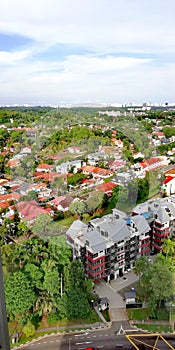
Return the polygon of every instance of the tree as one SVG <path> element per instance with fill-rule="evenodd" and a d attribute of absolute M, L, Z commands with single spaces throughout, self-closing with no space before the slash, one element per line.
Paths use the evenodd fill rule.
<path fill-rule="evenodd" d="M 43 283 L 43 287 L 52 297 L 55 294 L 59 294 L 60 292 L 60 279 L 58 271 L 56 268 L 51 268 L 53 269 L 49 269 L 45 272 L 44 277 Z"/>
<path fill-rule="evenodd" d="M 36 295 L 30 280 L 26 274 L 21 271 L 15 271 L 10 275 L 6 277 L 4 281 L 5 285 L 5 289 L 6 301 L 7 312 L 10 316 L 14 317 L 18 315 L 22 315 L 26 312 L 32 309 L 34 302 L 36 299 Z"/>
<path fill-rule="evenodd" d="M 53 308 L 53 300 L 51 295 L 46 292 L 48 291 L 44 291 L 42 292 L 41 292 L 36 301 L 34 307 L 34 311 L 36 311 L 37 312 L 39 316 L 46 317 L 50 314 Z"/>
<path fill-rule="evenodd" d="M 64 313 L 66 318 L 70 320 L 73 319 L 84 318 L 88 317 L 91 311 L 90 308 L 88 301 L 84 296 L 84 294 L 81 290 L 77 288 L 78 289 L 71 288 L 66 294 L 65 292 L 63 296 L 60 300 L 59 306 L 58 306 Z"/>
<path fill-rule="evenodd" d="M 174 241 L 169 238 L 163 241 L 162 252 L 166 255 L 166 259 L 169 256 L 174 256 L 175 248 L 175 241 Z"/>
<path fill-rule="evenodd" d="M 52 219 L 49 214 L 47 214 L 43 213 L 43 214 L 38 215 L 32 229 L 33 233 L 40 237 L 44 237 L 48 236 L 51 228 Z"/>
<path fill-rule="evenodd" d="M 80 200 L 77 200 L 73 202 L 69 205 L 69 211 L 73 214 L 77 214 L 75 215 L 80 216 L 86 211 L 85 208 L 85 204 L 84 202 Z"/>
<path fill-rule="evenodd" d="M 88 213 L 93 213 L 98 207 L 99 209 L 103 201 L 104 195 L 103 191 L 99 191 L 91 193 L 85 203 L 87 210 Z"/>
<path fill-rule="evenodd" d="M 144 257 L 136 261 L 135 272 L 140 275 L 140 277 L 136 288 L 138 297 L 143 301 L 147 302 L 150 313 L 150 316 L 155 317 L 157 313 L 157 308 L 161 308 L 165 300 L 166 300 L 172 296 L 173 276 L 172 272 L 169 267 L 170 267 L 165 258 L 158 256 L 153 264 L 147 263 Z"/>

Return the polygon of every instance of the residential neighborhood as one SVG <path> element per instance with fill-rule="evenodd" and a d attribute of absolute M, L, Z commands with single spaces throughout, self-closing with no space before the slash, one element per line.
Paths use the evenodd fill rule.
<path fill-rule="evenodd" d="M 25 324 L 34 323 L 33 315 L 37 314 L 42 323 L 52 317 L 57 322 L 63 319 L 71 319 L 92 317 L 96 320 L 98 316 L 92 306 L 97 304 L 101 312 L 110 310 L 113 302 L 109 293 L 98 296 L 98 288 L 110 286 L 115 282 L 124 283 L 130 274 L 135 274 L 134 281 L 149 271 L 150 277 L 152 269 L 157 269 L 153 277 L 161 273 L 167 277 L 167 289 L 160 294 L 170 295 L 172 276 L 170 272 L 174 265 L 175 213 L 175 165 L 173 155 L 174 139 L 166 136 L 175 132 L 166 125 L 167 119 L 161 120 L 163 113 L 156 114 L 156 119 L 146 117 L 146 112 L 125 113 L 120 117 L 106 111 L 104 115 L 95 110 L 96 123 L 93 123 L 93 115 L 89 113 L 89 124 L 84 121 L 84 111 L 80 110 L 76 117 L 73 110 L 74 123 L 68 124 L 67 111 L 63 110 L 62 115 L 65 122 L 63 126 L 58 127 L 55 111 L 49 110 L 49 117 L 39 118 L 27 126 L 15 126 L 15 116 L 12 122 L 3 122 L 1 133 L 0 165 L 1 169 L 0 188 L 0 234 L 3 257 L 3 267 L 5 276 L 7 307 L 10 317 L 15 320 L 19 312 L 21 319 L 26 318 Z M 149 294 L 142 294 L 142 287 L 124 291 L 125 309 L 140 307 L 146 303 L 150 315 L 157 315 L 159 304 L 164 302 L 157 295 L 157 290 L 150 290 Z M 11 301 L 11 292 L 16 285 L 20 287 L 14 295 L 21 298 L 20 310 Z M 25 293 L 28 293 L 28 305 L 24 306 L 23 289 L 21 283 L 26 284 Z M 143 132 L 139 117 L 147 120 Z M 156 293 L 154 305 L 148 295 Z M 9 258 L 14 260 L 13 265 L 9 262 Z M 66 300 L 71 301 L 68 309 Z M 162 272 L 159 259 L 162 261 Z M 77 302 L 80 306 L 77 311 Z M 119 307 L 123 307 L 122 301 Z"/>

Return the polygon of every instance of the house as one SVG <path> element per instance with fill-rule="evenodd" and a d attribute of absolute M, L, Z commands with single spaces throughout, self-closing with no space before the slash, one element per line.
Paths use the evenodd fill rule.
<path fill-rule="evenodd" d="M 117 186 L 117 185 L 111 182 L 108 182 L 101 184 L 96 187 L 95 190 L 96 191 L 100 191 L 105 192 L 103 193 L 109 196 L 111 196 L 113 191 L 113 188 Z"/>
<path fill-rule="evenodd" d="M 132 180 L 133 179 L 133 175 L 132 177 L 131 173 L 127 172 L 123 172 L 116 174 L 116 176 L 112 179 L 112 183 L 113 182 L 119 185 L 125 187 L 123 186 L 127 186 L 128 182 Z"/>
<path fill-rule="evenodd" d="M 171 176 L 167 176 L 165 180 L 163 181 L 160 191 L 163 194 L 169 196 L 173 194 L 175 194 L 175 177 Z"/>
<path fill-rule="evenodd" d="M 20 164 L 20 160 L 18 159 L 13 159 L 15 158 L 11 159 L 7 162 L 7 166 L 11 168 L 17 168 Z"/>
<path fill-rule="evenodd" d="M 76 173 L 77 173 L 78 170 L 81 169 L 83 162 L 82 160 L 76 160 L 72 161 L 68 161 L 60 164 L 61 165 L 56 166 L 56 169 L 57 173 L 64 174 L 68 174 L 68 173 L 71 169 L 72 168 L 73 168 L 73 172 Z"/>
<path fill-rule="evenodd" d="M 42 214 L 46 214 L 48 213 L 47 210 L 44 209 L 39 206 L 35 200 L 31 201 L 27 201 L 29 202 L 23 201 L 22 201 L 16 204 L 16 206 L 15 206 L 18 211 L 20 219 L 25 219 L 28 223 L 32 225 L 38 216 Z M 10 215 L 13 216 L 14 214 L 14 206 L 11 206 L 10 209 Z"/>
<path fill-rule="evenodd" d="M 22 154 L 31 155 L 32 151 L 32 147 L 31 146 L 27 146 L 23 148 L 22 148 L 20 152 Z"/>
<path fill-rule="evenodd" d="M 19 201 L 19 200 L 21 196 L 20 194 L 13 192 L 12 193 L 3 195 L 0 196 L 0 201 L 1 203 L 5 202 L 18 201 Z"/>
<path fill-rule="evenodd" d="M 71 196 L 67 195 L 69 196 L 65 196 L 60 202 L 57 206 L 57 209 L 61 211 L 65 212 L 69 210 L 69 206 L 74 200 Z"/>
<path fill-rule="evenodd" d="M 109 160 L 107 164 L 110 170 L 115 171 L 116 171 L 122 168 L 126 165 L 126 161 L 122 160 Z"/>
<path fill-rule="evenodd" d="M 101 158 L 102 159 L 103 159 L 102 154 L 103 153 L 97 152 L 89 154 L 88 153 L 87 160 L 88 164 L 91 166 L 96 166 Z"/>
<path fill-rule="evenodd" d="M 101 168 L 90 166 L 83 166 L 82 168 L 83 174 L 88 175 L 88 174 L 93 176 L 94 177 L 98 177 L 104 179 L 109 177 L 113 175 L 113 171 Z"/>
<path fill-rule="evenodd" d="M 74 154 L 80 154 L 81 152 L 81 148 L 80 147 L 70 146 L 68 148 L 69 153 Z"/>
<path fill-rule="evenodd" d="M 53 169 L 54 168 L 50 165 L 46 163 L 41 163 L 43 164 L 39 164 L 36 169 L 36 172 L 51 172 Z"/>
<path fill-rule="evenodd" d="M 157 157 L 153 157 L 151 158 L 138 163 L 142 168 L 145 171 L 154 170 L 168 165 L 169 163 L 169 161 L 167 157 L 165 156 L 161 156 Z"/>
<path fill-rule="evenodd" d="M 144 158 L 144 154 L 140 152 L 136 152 L 138 153 L 134 153 L 133 156 L 134 159 L 142 158 L 143 159 Z"/>
<path fill-rule="evenodd" d="M 116 146 L 120 149 L 123 149 L 123 141 L 122 141 L 119 139 L 115 139 L 115 142 L 114 142 Z"/>
<path fill-rule="evenodd" d="M 131 291 L 124 292 L 124 297 L 126 304 L 134 304 L 136 301 L 136 293 L 134 289 L 129 290 Z"/>

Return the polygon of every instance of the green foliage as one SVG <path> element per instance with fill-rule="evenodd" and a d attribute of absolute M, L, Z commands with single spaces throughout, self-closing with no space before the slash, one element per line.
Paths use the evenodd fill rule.
<path fill-rule="evenodd" d="M 5 286 L 6 302 L 7 312 L 11 315 L 15 317 L 15 316 L 24 314 L 29 310 L 31 309 L 33 305 L 36 298 L 36 295 L 32 286 L 31 282 L 28 278 L 26 274 L 21 271 L 16 271 L 9 276 L 5 278 Z"/>
<path fill-rule="evenodd" d="M 88 301 L 85 297 L 83 291 L 81 291 L 78 287 L 77 289 L 73 288 L 70 288 L 67 293 L 64 294 L 60 301 L 60 303 L 59 307 L 61 307 L 64 309 L 65 317 L 69 320 L 77 318 L 83 318 L 81 319 L 88 317 L 90 314 L 90 309 Z"/>
<path fill-rule="evenodd" d="M 164 257 L 159 255 L 156 258 L 153 264 L 148 262 L 145 256 L 141 258 L 136 261 L 134 270 L 140 277 L 136 288 L 139 299 L 148 303 L 149 312 L 151 317 L 157 317 L 157 309 L 162 307 L 164 301 L 172 297 L 173 279 L 173 275 L 168 261 Z"/>
<path fill-rule="evenodd" d="M 175 135 L 175 128 L 169 127 L 164 127 L 163 130 L 162 130 L 166 137 L 167 138 L 169 138 Z"/>
<path fill-rule="evenodd" d="M 81 184 L 82 180 L 86 178 L 87 177 L 83 174 L 81 173 L 77 173 L 75 174 L 67 177 L 67 181 L 68 185 L 75 186 L 79 184 Z"/>
<path fill-rule="evenodd" d="M 32 323 L 31 321 L 28 321 L 26 325 L 24 326 L 22 330 L 24 334 L 28 337 L 33 336 L 35 333 L 35 327 Z"/>
<path fill-rule="evenodd" d="M 78 216 L 83 214 L 84 212 L 85 214 L 85 203 L 83 201 L 77 200 L 73 202 L 72 202 L 69 207 L 69 211 L 73 214 L 79 215 Z"/>

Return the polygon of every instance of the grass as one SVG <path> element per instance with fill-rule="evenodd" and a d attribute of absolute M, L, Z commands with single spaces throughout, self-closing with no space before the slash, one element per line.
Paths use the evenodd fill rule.
<path fill-rule="evenodd" d="M 103 311 L 101 311 L 101 312 L 103 316 L 107 322 L 110 322 L 109 310 L 107 309 Z"/>
<path fill-rule="evenodd" d="M 93 309 L 90 314 L 89 318 L 84 319 L 66 320 L 66 319 L 49 323 L 46 331 L 42 331 L 43 328 L 45 328 L 43 324 L 41 322 L 39 325 L 36 330 L 35 334 L 33 336 L 27 337 L 24 335 L 21 336 L 18 343 L 14 344 L 11 344 L 11 346 L 14 346 L 22 344 L 37 338 L 46 334 L 56 333 L 60 333 L 69 332 L 77 329 L 81 330 L 83 329 L 87 329 L 83 326 L 86 324 L 89 325 L 93 323 L 100 322 L 101 322 L 100 318 L 99 317 Z M 22 324 L 21 324 L 16 321 L 9 323 L 9 332 L 12 336 L 17 330 L 20 334 L 23 328 Z M 53 327 L 64 327 L 60 329 L 50 329 Z"/>
<path fill-rule="evenodd" d="M 152 332 L 160 333 L 161 332 L 171 332 L 171 328 L 170 326 L 162 325 L 146 324 L 138 324 L 136 325 L 137 327 L 138 328 Z"/>
<path fill-rule="evenodd" d="M 127 309 L 129 319 L 131 320 L 135 320 L 142 321 L 142 320 L 146 321 L 149 317 L 149 313 L 147 308 L 138 308 L 136 309 Z"/>
<path fill-rule="evenodd" d="M 75 218 L 71 216 L 69 217 L 59 221 L 59 223 L 63 226 L 69 227 L 75 220 Z"/>

